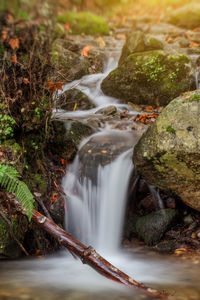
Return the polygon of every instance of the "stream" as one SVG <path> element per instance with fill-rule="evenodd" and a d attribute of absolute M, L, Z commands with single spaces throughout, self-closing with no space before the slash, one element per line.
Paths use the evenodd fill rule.
<path fill-rule="evenodd" d="M 200 295 L 198 258 L 194 258 L 189 261 L 180 259 L 175 256 L 167 256 L 156 254 L 150 251 L 146 251 L 136 248 L 121 247 L 121 241 L 129 180 L 134 167 L 131 160 L 133 147 L 137 142 L 141 134 L 130 129 L 131 119 L 127 122 L 124 130 L 117 129 L 109 119 L 95 134 L 81 142 L 79 151 L 74 161 L 68 168 L 62 184 L 66 195 L 67 212 L 65 221 L 67 230 L 82 242 L 93 247 L 110 262 L 136 280 L 145 283 L 153 288 L 164 289 L 172 295 L 170 299 L 179 300 L 200 300 Z M 75 259 L 66 251 L 62 251 L 53 257 L 42 258 L 5 262 L 0 261 L 0 299 L 28 299 L 32 300 L 47 299 L 75 300 L 94 299 L 129 299 L 136 300 L 149 298 L 145 295 L 140 295 L 116 283 L 104 278 L 86 265 Z M 114 104 L 120 112 L 128 109 L 130 117 L 136 114 L 128 105 L 120 104 L 118 100 L 104 95 L 100 88 L 101 82 L 110 71 L 116 67 L 120 52 L 116 50 L 109 54 L 104 73 L 86 76 L 69 84 L 65 85 L 64 90 L 75 87 L 86 94 L 95 104 L 97 108 L 87 111 L 66 112 L 61 110 L 55 110 L 53 117 L 65 121 L 78 119 L 86 123 L 88 118 L 99 117 L 98 110 Z M 106 148 L 107 143 L 111 145 L 111 149 Z M 90 150 L 91 142 L 94 146 Z"/>

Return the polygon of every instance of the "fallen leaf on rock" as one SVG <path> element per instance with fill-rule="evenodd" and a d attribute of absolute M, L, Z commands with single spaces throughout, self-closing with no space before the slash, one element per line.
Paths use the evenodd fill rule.
<path fill-rule="evenodd" d="M 150 123 L 148 122 L 153 122 L 158 118 L 158 114 L 153 113 L 151 114 L 143 114 L 138 117 L 137 117 L 135 121 L 137 122 L 139 121 L 145 124 Z"/>
<path fill-rule="evenodd" d="M 87 57 L 88 57 L 89 50 L 90 52 L 93 48 L 93 46 L 91 45 L 87 45 L 89 46 L 84 47 L 81 52 L 81 55 Z"/>

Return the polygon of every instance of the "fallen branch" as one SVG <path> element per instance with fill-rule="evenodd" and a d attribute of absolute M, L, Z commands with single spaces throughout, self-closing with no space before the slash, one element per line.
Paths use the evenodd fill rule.
<path fill-rule="evenodd" d="M 157 298 L 160 299 L 164 299 L 168 296 L 166 294 L 150 288 L 134 280 L 124 273 L 112 265 L 97 253 L 91 246 L 87 247 L 74 238 L 68 233 L 62 229 L 53 222 L 46 217 L 34 209 L 32 220 L 37 224 L 44 230 L 53 236 L 57 239 L 59 243 L 66 247 L 69 251 L 73 253 L 81 259 L 82 263 L 90 265 L 94 269 L 103 276 L 116 282 L 121 283 L 136 290 L 141 290 L 145 294 L 152 297 L 153 299 Z"/>

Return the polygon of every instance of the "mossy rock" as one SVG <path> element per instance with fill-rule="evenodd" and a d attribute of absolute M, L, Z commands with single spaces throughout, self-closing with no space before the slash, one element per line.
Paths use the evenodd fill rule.
<path fill-rule="evenodd" d="M 94 108 L 95 106 L 86 95 L 82 92 L 76 89 L 71 89 L 66 91 L 62 94 L 60 96 L 56 102 L 56 107 L 63 109 L 67 111 L 73 111 L 75 107 L 76 110 L 86 110 Z"/>
<path fill-rule="evenodd" d="M 72 32 L 74 34 L 83 34 L 81 33 L 93 35 L 100 34 L 108 35 L 109 33 L 109 29 L 107 24 L 105 20 L 101 17 L 95 14 L 88 12 L 82 11 L 84 12 L 76 12 L 78 13 L 72 12 L 68 12 L 63 14 L 58 17 L 58 21 L 61 23 L 66 23 L 66 22 L 70 23 Z"/>
<path fill-rule="evenodd" d="M 163 236 L 164 234 L 169 228 L 173 221 L 176 216 L 176 211 L 173 209 L 162 209 L 164 210 L 160 210 L 139 218 L 136 222 L 136 231 L 138 236 L 143 240 L 144 240 L 145 244 L 149 245 L 153 245 L 159 242 Z"/>
<path fill-rule="evenodd" d="M 169 14 L 165 17 L 165 21 L 178 26 L 189 29 L 193 29 L 199 27 L 200 25 L 200 4 L 198 3 L 191 3 L 175 10 Z"/>
<path fill-rule="evenodd" d="M 66 77 L 68 82 L 74 80 L 79 79 L 85 75 L 88 75 L 90 72 L 89 67 L 90 69 L 90 63 L 88 57 L 83 57 L 69 50 L 64 48 L 62 44 L 61 46 L 60 40 L 55 40 L 52 49 L 52 61 L 54 64 L 56 69 L 63 75 L 60 79 L 63 81 L 63 77 Z"/>
<path fill-rule="evenodd" d="M 171 100 L 178 96 L 183 92 L 190 90 L 195 89 L 194 76 L 192 71 L 191 62 L 189 57 L 180 53 L 172 54 L 157 50 L 149 51 L 141 52 L 129 55 L 127 59 L 116 69 L 109 74 L 102 82 L 102 89 L 105 94 L 120 99 L 126 103 L 131 102 L 135 104 L 148 105 L 157 105 L 158 103 L 162 106 L 166 106 Z"/>
<path fill-rule="evenodd" d="M 135 31 L 137 32 L 132 32 L 128 34 L 125 45 L 124 46 L 122 50 L 122 53 L 119 61 L 119 65 L 123 63 L 126 58 L 131 54 L 138 53 L 136 52 L 141 52 L 153 50 L 162 50 L 164 46 L 162 41 L 153 36 L 149 34 L 145 34 L 139 31 Z"/>
<path fill-rule="evenodd" d="M 156 121 L 147 131 L 142 137 L 139 142 L 135 147 L 134 152 L 134 163 L 138 172 L 148 183 L 168 192 L 176 195 L 180 197 L 184 203 L 200 211 L 200 124 L 199 120 L 200 106 L 200 89 L 174 99 L 162 112 Z"/>

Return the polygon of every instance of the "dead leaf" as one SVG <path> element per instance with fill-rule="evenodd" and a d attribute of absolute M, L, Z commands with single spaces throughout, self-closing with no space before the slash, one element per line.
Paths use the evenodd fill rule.
<path fill-rule="evenodd" d="M 88 57 L 89 50 L 90 52 L 93 48 L 93 46 L 89 45 L 85 47 L 84 47 L 81 52 L 81 55 L 87 57 Z"/>
<path fill-rule="evenodd" d="M 200 45 L 200 44 L 192 41 L 190 43 L 190 47 L 195 48 L 199 47 Z"/>
<path fill-rule="evenodd" d="M 145 109 L 146 112 L 149 112 L 153 111 L 153 107 L 151 106 L 147 106 Z"/>
<path fill-rule="evenodd" d="M 67 22 L 68 23 L 63 24 L 63 27 L 68 34 L 71 30 L 71 24 Z"/>
<path fill-rule="evenodd" d="M 51 91 L 52 92 L 56 92 L 58 90 L 63 90 L 63 86 L 62 88 L 63 83 L 62 81 L 54 82 L 50 79 L 47 83 L 47 89 Z"/>
<path fill-rule="evenodd" d="M 29 82 L 28 78 L 23 78 L 24 85 L 25 84 L 30 84 L 30 80 Z"/>
<path fill-rule="evenodd" d="M 13 50 L 18 49 L 19 49 L 19 40 L 16 36 L 15 38 L 11 38 L 8 43 Z"/>
<path fill-rule="evenodd" d="M 17 58 L 16 54 L 15 54 L 11 56 L 11 61 L 15 64 L 17 64 Z"/>

